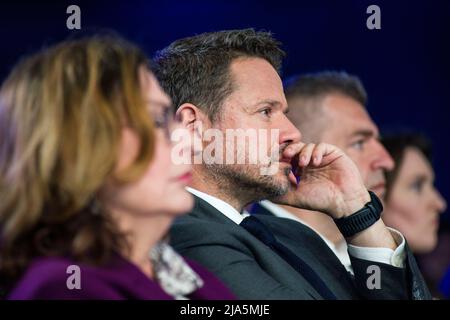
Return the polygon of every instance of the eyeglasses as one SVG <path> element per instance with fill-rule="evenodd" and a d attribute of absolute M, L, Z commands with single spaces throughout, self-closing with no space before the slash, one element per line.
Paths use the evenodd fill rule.
<path fill-rule="evenodd" d="M 168 140 L 171 140 L 171 133 L 175 126 L 175 124 L 179 122 L 179 121 L 176 117 L 173 111 L 173 108 L 171 107 L 164 106 L 159 114 L 155 115 L 153 115 L 154 119 L 155 127 L 159 129 L 163 129 L 164 133 Z"/>

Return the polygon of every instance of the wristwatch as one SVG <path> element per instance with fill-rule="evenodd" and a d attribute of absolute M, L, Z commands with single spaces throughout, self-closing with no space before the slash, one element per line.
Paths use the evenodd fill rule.
<path fill-rule="evenodd" d="M 365 204 L 365 206 L 361 209 L 349 216 L 337 219 L 333 219 L 336 225 L 345 238 L 350 237 L 366 229 L 372 225 L 380 219 L 383 208 L 382 204 L 378 197 L 372 191 L 368 191 L 370 195 L 371 201 Z"/>

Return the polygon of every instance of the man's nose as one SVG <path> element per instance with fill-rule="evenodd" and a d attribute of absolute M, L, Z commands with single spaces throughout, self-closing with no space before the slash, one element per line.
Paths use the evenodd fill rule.
<path fill-rule="evenodd" d="M 377 169 L 382 169 L 388 171 L 392 170 L 393 169 L 395 165 L 394 161 L 390 155 L 384 147 L 379 141 L 376 141 L 374 146 L 373 155 L 374 153 L 374 158 L 372 164 L 372 169 L 376 170 Z"/>
<path fill-rule="evenodd" d="M 302 136 L 298 128 L 289 120 L 285 114 L 283 114 L 281 122 L 279 127 L 280 129 L 280 144 L 289 143 L 296 143 L 301 141 Z"/>

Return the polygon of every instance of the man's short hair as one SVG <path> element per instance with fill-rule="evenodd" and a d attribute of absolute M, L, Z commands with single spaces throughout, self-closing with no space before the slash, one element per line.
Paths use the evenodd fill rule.
<path fill-rule="evenodd" d="M 352 98 L 365 107 L 367 103 L 367 94 L 362 83 L 358 77 L 354 75 L 351 75 L 343 71 L 339 72 L 335 71 L 326 71 L 322 72 L 301 75 L 292 77 L 285 81 L 285 92 L 287 99 L 294 98 L 314 99 L 324 97 L 331 94 L 340 94 Z"/>
<path fill-rule="evenodd" d="M 164 49 L 157 53 L 155 58 L 156 66 L 155 72 L 163 88 L 171 97 L 176 108 L 185 103 L 191 103 L 202 109 L 208 116 L 211 121 L 216 120 L 222 104 L 225 99 L 233 90 L 233 82 L 230 73 L 230 65 L 234 59 L 242 57 L 258 57 L 266 60 L 280 73 L 281 63 L 285 53 L 280 47 L 281 43 L 274 39 L 270 32 L 258 32 L 252 29 L 232 30 L 206 33 L 177 40 Z"/>
<path fill-rule="evenodd" d="M 288 117 L 301 132 L 303 137 L 303 141 L 309 143 L 311 142 L 316 143 L 320 142 L 323 134 L 327 127 L 327 121 L 323 114 L 323 101 L 327 96 L 337 94 L 345 96 L 355 100 L 365 107 L 367 102 L 367 94 L 359 78 L 346 72 L 328 71 L 321 72 L 294 76 L 288 79 L 284 83 L 284 87 L 287 101 L 290 107 L 290 111 Z"/>

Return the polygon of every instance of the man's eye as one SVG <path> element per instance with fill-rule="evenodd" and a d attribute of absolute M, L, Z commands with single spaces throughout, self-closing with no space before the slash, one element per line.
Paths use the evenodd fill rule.
<path fill-rule="evenodd" d="M 267 108 L 263 109 L 259 112 L 265 116 L 269 117 L 270 116 L 272 112 L 271 108 Z"/>
<path fill-rule="evenodd" d="M 357 150 L 363 150 L 365 142 L 364 140 L 359 140 L 351 144 L 351 147 Z"/>

